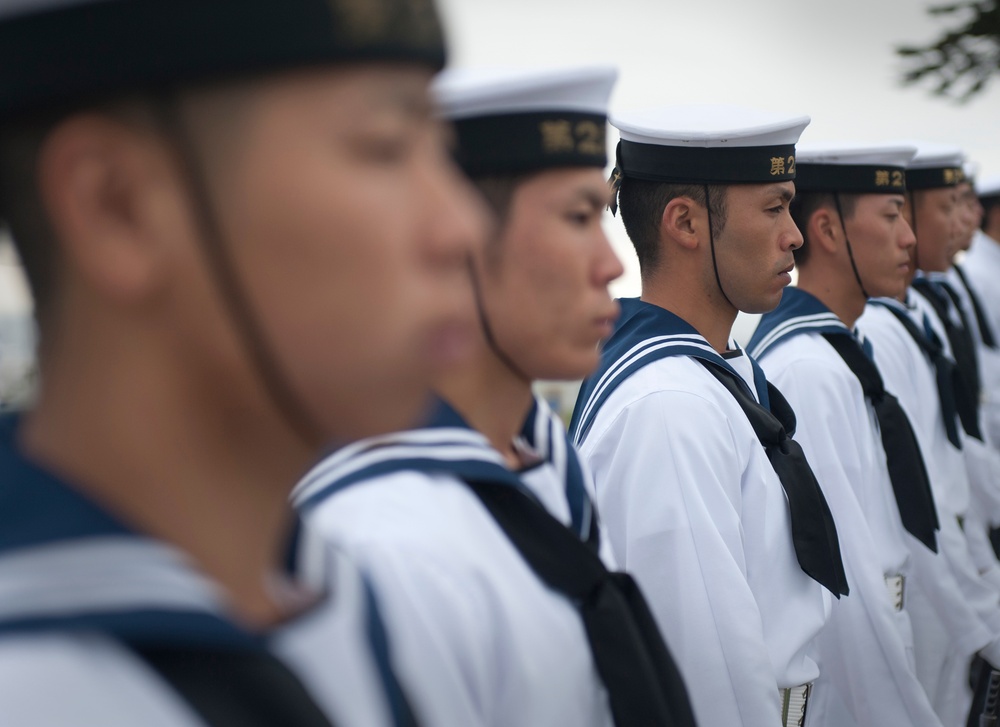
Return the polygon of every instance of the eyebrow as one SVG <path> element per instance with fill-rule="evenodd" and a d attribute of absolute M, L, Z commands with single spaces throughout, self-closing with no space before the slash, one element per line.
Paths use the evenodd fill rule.
<path fill-rule="evenodd" d="M 787 205 L 795 196 L 795 192 L 788 189 L 788 187 L 779 185 L 775 185 L 768 189 L 767 192 L 768 196 L 779 196 Z"/>
<path fill-rule="evenodd" d="M 581 187 L 574 192 L 574 197 L 591 205 L 596 210 L 602 210 L 612 202 L 613 191 L 609 190 L 608 192 L 599 192 L 589 187 Z"/>

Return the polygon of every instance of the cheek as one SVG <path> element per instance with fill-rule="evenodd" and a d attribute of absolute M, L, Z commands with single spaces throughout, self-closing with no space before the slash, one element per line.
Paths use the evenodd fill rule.
<path fill-rule="evenodd" d="M 272 184 L 252 196 L 238 227 L 240 244 L 247 246 L 247 278 L 265 336 L 300 395 L 316 408 L 319 417 L 337 413 L 327 424 L 339 436 L 356 436 L 383 429 L 388 425 L 404 426 L 421 398 L 430 373 L 424 360 L 423 311 L 418 299 L 423 292 L 418 275 L 416 213 L 403 184 L 329 168 L 309 170 L 308 164 L 298 164 L 294 175 L 274 175 Z M 345 432 L 345 423 L 356 428 Z"/>

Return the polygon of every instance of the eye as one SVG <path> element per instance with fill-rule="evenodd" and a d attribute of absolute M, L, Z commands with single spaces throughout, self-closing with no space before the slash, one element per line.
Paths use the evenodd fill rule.
<path fill-rule="evenodd" d="M 572 224 L 576 226 L 585 227 L 591 222 L 595 215 L 590 211 L 580 210 L 576 210 L 566 213 L 565 219 Z"/>
<path fill-rule="evenodd" d="M 406 160 L 412 150 L 413 146 L 409 137 L 400 135 L 396 136 L 371 137 L 359 141 L 356 147 L 359 155 L 366 160 L 379 164 L 395 165 Z"/>
<path fill-rule="evenodd" d="M 778 205 L 767 209 L 767 212 L 774 214 L 779 214 L 783 212 L 785 207 L 782 203 Z"/>

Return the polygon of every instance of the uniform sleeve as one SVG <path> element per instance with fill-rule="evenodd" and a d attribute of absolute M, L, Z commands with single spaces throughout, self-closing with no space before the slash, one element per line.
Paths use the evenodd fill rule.
<path fill-rule="evenodd" d="M 868 412 L 859 406 L 860 388 L 853 391 L 832 362 L 812 357 L 775 371 L 765 359 L 762 363 L 770 381 L 784 394 L 797 413 L 796 440 L 800 442 L 834 515 L 851 594 L 834 602 L 831 617 L 819 637 L 821 678 L 816 689 L 834 688 L 858 724 L 885 725 L 899 723 L 902 715 L 907 715 L 906 725 L 936 725 L 940 723 L 910 663 L 909 621 L 905 615 L 896 613 L 891 605 L 866 512 L 876 511 L 874 507 L 865 507 L 862 498 L 878 496 L 865 490 L 880 482 L 861 469 L 862 449 L 859 438 L 871 429 L 857 419 Z"/>
<path fill-rule="evenodd" d="M 455 570 L 425 553 L 403 552 L 397 549 L 369 545 L 355 553 L 360 566 L 373 583 L 392 640 L 393 658 L 400 680 L 425 724 L 456 727 L 492 724 L 490 716 L 497 709 L 494 700 L 499 680 L 490 665 L 498 663 L 495 629 L 488 628 L 494 604 L 483 584 L 456 578 Z"/>
<path fill-rule="evenodd" d="M 942 508 L 940 494 L 935 492 L 941 529 L 937 532 L 938 554 L 933 553 L 913 538 L 908 537 L 915 574 L 939 621 L 958 651 L 971 655 L 998 636 L 998 603 L 996 590 L 980 577 L 972 560 L 968 543 L 953 514 Z M 936 392 L 919 392 L 913 385 L 912 367 L 929 365 L 923 358 L 915 360 L 905 337 L 909 335 L 895 322 L 888 311 L 870 307 L 862 320 L 865 333 L 873 339 L 876 362 L 888 389 L 897 395 L 912 424 L 925 456 L 931 450 L 924 444 L 939 434 L 934 430 L 939 420 L 925 407 L 938 407 Z M 934 473 L 933 463 L 928 461 L 928 471 Z"/>
<path fill-rule="evenodd" d="M 4 727 L 41 727 L 70 725 L 77 727 L 208 727 L 190 707 L 142 661 L 117 644 L 99 636 L 77 635 L 29 635 L 24 637 L 6 636 L 0 640 L 0 724 Z"/>
<path fill-rule="evenodd" d="M 777 687 L 764 639 L 760 612 L 748 585 L 740 522 L 742 474 L 735 461 L 736 444 L 723 413 L 712 403 L 689 392 L 658 392 L 631 404 L 602 432 L 593 431 L 580 448 L 594 475 L 598 506 L 606 523 L 617 561 L 637 578 L 684 676 L 699 725 L 770 725 L 779 723 Z"/>

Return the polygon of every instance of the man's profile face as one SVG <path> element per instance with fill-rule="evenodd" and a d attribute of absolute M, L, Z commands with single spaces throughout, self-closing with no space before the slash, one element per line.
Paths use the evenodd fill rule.
<path fill-rule="evenodd" d="M 905 200 L 903 195 L 868 194 L 858 196 L 855 200 L 851 217 L 843 222 L 860 276 L 868 294 L 874 297 L 898 297 L 904 293 L 910 281 L 911 260 L 910 252 L 915 243 L 915 238 L 909 225 L 902 215 L 902 210 Z M 855 283 L 849 261 L 845 259 L 843 267 L 852 276 L 851 285 Z M 847 258 L 846 245 L 843 254 Z"/>
<path fill-rule="evenodd" d="M 956 251 L 960 225 L 958 217 L 957 192 L 955 188 L 948 187 L 917 191 L 915 195 L 915 205 L 914 214 L 916 222 L 915 231 L 917 238 L 917 267 L 923 271 L 945 271 L 950 267 L 952 258 Z"/>
<path fill-rule="evenodd" d="M 362 64 L 331 70 L 301 72 L 275 77 L 260 87 L 246 111 L 238 147 L 213 180 L 220 224 L 263 334 L 292 390 L 329 439 L 351 439 L 411 425 L 421 412 L 431 379 L 463 358 L 475 318 L 464 261 L 484 234 L 485 217 L 468 185 L 452 166 L 427 100 L 430 71 L 399 65 Z"/>
<path fill-rule="evenodd" d="M 599 363 L 599 342 L 611 334 L 619 305 L 611 299 L 607 285 L 624 271 L 603 230 L 602 219 L 610 194 L 602 171 L 596 168 L 564 168 L 538 172 L 519 184 L 512 197 L 505 222 L 497 240 L 491 242 L 482 279 L 483 299 L 493 332 L 502 350 L 514 358 L 520 369 L 532 379 L 579 379 L 591 373 Z"/>
<path fill-rule="evenodd" d="M 759 185 L 732 185 L 727 188 L 727 217 L 724 229 L 716 235 L 715 245 L 719 276 L 726 295 L 738 310 L 750 313 L 760 313 L 773 310 L 780 302 L 783 289 L 791 282 L 790 273 L 794 265 L 793 250 L 801 246 L 803 239 L 789 212 L 789 204 L 794 195 L 794 184 L 790 182 Z"/>

